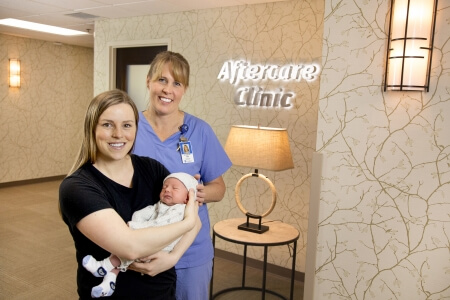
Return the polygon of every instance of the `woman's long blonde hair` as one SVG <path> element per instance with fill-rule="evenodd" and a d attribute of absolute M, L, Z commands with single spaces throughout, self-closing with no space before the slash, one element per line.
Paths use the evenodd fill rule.
<path fill-rule="evenodd" d="M 136 123 L 136 132 L 137 134 L 137 129 L 139 117 L 138 110 L 135 104 L 126 92 L 116 89 L 107 91 L 100 94 L 93 98 L 86 112 L 84 124 L 84 134 L 81 146 L 75 162 L 67 176 L 69 176 L 87 162 L 95 163 L 97 158 L 97 148 L 95 131 L 100 117 L 105 110 L 114 105 L 125 103 L 131 106 L 134 112 Z M 134 146 L 129 151 L 129 153 L 133 150 Z"/>

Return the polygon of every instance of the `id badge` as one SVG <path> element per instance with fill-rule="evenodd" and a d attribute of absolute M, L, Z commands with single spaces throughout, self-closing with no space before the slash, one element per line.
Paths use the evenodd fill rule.
<path fill-rule="evenodd" d="M 192 148 L 190 140 L 185 142 L 181 142 L 179 143 L 179 147 L 183 163 L 192 163 L 194 162 L 194 158 Z"/>

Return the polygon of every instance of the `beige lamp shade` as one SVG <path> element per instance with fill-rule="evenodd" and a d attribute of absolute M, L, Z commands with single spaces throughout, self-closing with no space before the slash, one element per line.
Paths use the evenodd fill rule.
<path fill-rule="evenodd" d="M 255 126 L 233 125 L 231 129 L 225 145 L 225 150 L 234 165 L 274 171 L 280 171 L 293 168 L 294 166 L 290 149 L 288 135 L 286 129 L 280 128 L 272 128 Z"/>

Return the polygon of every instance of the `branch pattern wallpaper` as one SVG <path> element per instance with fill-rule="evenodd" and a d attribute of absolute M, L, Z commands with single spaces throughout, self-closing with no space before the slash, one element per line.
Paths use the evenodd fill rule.
<path fill-rule="evenodd" d="M 450 1 L 439 1 L 431 78 L 430 92 L 384 92 L 382 87 L 386 54 L 389 1 L 326 1 L 320 93 L 317 150 L 324 155 L 319 209 L 317 255 L 315 270 L 314 299 L 450 299 L 450 124 L 449 21 Z"/>

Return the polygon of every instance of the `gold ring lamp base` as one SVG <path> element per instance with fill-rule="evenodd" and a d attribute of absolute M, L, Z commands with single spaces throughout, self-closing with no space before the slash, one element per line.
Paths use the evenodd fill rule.
<path fill-rule="evenodd" d="M 255 173 L 250 173 L 243 176 L 238 182 L 235 189 L 235 196 L 236 202 L 240 210 L 245 214 L 247 218 L 246 222 L 238 226 L 238 229 L 252 232 L 260 234 L 265 232 L 269 230 L 269 226 L 262 225 L 262 218 L 270 214 L 274 208 L 276 203 L 276 190 L 274 184 L 265 175 L 258 173 L 258 170 L 255 170 Z M 272 193 L 272 201 L 271 205 L 267 211 L 260 215 L 256 215 L 249 212 L 245 209 L 241 202 L 240 197 L 240 187 L 243 181 L 250 177 L 256 177 L 260 178 L 266 182 L 270 186 Z M 251 223 L 249 219 L 254 219 L 258 220 L 258 223 Z"/>
<path fill-rule="evenodd" d="M 245 214 L 247 218 L 246 222 L 238 226 L 238 229 L 257 233 L 261 234 L 269 230 L 268 226 L 262 225 L 262 218 L 270 214 L 274 208 L 276 203 L 276 190 L 274 184 L 265 176 L 258 173 L 258 169 L 262 169 L 272 171 L 281 171 L 294 168 L 287 130 L 284 128 L 275 128 L 255 126 L 233 125 L 230 130 L 225 146 L 225 150 L 233 164 L 242 167 L 249 167 L 256 170 L 254 173 L 250 173 L 245 175 L 237 182 L 235 190 L 235 200 L 240 210 Z M 263 180 L 270 186 L 272 193 L 272 202 L 270 207 L 265 213 L 258 215 L 248 212 L 241 203 L 240 198 L 240 189 L 241 183 L 249 177 L 258 177 Z M 257 219 L 256 223 L 250 222 L 250 219 Z"/>

